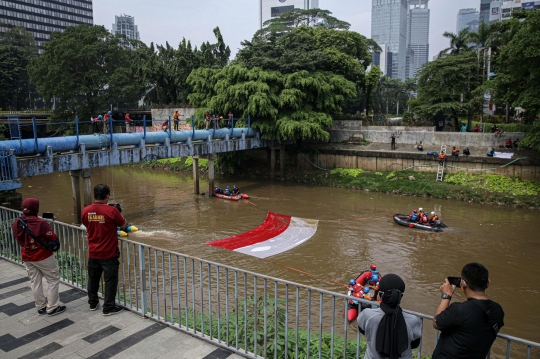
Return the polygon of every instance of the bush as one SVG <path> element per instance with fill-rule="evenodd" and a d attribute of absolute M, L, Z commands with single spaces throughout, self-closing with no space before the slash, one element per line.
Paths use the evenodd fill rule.
<path fill-rule="evenodd" d="M 455 174 L 445 176 L 445 182 L 455 184 L 462 185 L 476 189 L 482 189 L 489 192 L 510 194 L 516 196 L 526 195 L 527 196 L 535 196 L 540 194 L 540 181 L 525 180 L 515 177 L 507 177 L 502 175 L 492 174 L 472 174 L 461 171 Z"/>
<path fill-rule="evenodd" d="M 361 169 L 349 169 L 337 168 L 333 170 L 332 169 L 331 174 L 335 175 L 339 175 L 341 177 L 357 177 L 364 171 Z"/>

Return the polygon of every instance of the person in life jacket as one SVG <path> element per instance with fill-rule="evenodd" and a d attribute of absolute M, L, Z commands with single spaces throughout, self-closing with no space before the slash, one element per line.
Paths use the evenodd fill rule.
<path fill-rule="evenodd" d="M 225 194 L 229 196 L 231 195 L 231 191 L 229 186 L 226 186 L 225 193 Z"/>
<path fill-rule="evenodd" d="M 423 209 L 421 206 L 418 211 L 418 216 L 417 221 L 420 222 L 424 213 Z"/>
<path fill-rule="evenodd" d="M 439 218 L 433 210 L 431 213 L 431 215 L 430 222 L 435 223 L 438 219 L 439 221 Z"/>
<path fill-rule="evenodd" d="M 94 118 L 92 118 L 92 131 L 94 134 L 98 134 L 99 132 L 99 127 L 100 123 L 103 119 L 103 117 L 102 115 L 98 115 L 98 117 Z"/>
<path fill-rule="evenodd" d="M 233 188 L 232 193 L 235 195 L 239 195 L 240 193 L 239 189 L 235 186 L 237 185 L 233 185 Z"/>
<path fill-rule="evenodd" d="M 414 209 L 412 214 L 409 216 L 409 220 L 412 221 L 417 221 L 418 219 L 418 210 Z"/>
<path fill-rule="evenodd" d="M 219 187 L 215 186 L 214 191 L 214 192 L 219 194 L 223 194 L 223 190 Z"/>
<path fill-rule="evenodd" d="M 429 225 L 429 222 L 428 218 L 427 213 L 424 212 L 420 220 L 419 219 L 419 223 L 427 225 L 428 223 Z"/>
<path fill-rule="evenodd" d="M 459 156 L 459 148 L 457 148 L 454 146 L 452 150 L 452 156 L 457 156 L 455 157 Z"/>
<path fill-rule="evenodd" d="M 439 153 L 439 163 L 440 165 L 444 165 L 444 163 L 446 159 L 446 155 L 445 153 L 441 153 L 440 155 Z"/>

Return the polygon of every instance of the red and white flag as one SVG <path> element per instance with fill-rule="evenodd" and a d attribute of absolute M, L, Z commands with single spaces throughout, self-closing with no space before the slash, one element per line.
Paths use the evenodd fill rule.
<path fill-rule="evenodd" d="M 289 250 L 307 241 L 316 233 L 318 220 L 309 219 L 305 219 L 268 212 L 266 220 L 257 228 L 244 233 L 220 240 L 207 243 L 210 246 L 214 246 L 242 253 L 260 258 L 266 258 Z"/>

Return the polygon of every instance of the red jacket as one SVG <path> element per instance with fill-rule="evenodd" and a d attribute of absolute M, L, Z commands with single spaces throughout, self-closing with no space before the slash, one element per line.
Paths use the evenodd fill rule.
<path fill-rule="evenodd" d="M 129 114 L 126 114 L 125 117 L 125 121 L 128 122 L 133 121 L 129 116 Z"/>
<path fill-rule="evenodd" d="M 12 228 L 15 238 L 20 246 L 22 254 L 22 260 L 25 262 L 36 262 L 41 261 L 51 256 L 53 253 L 43 247 L 26 233 L 19 225 L 19 221 L 18 219 L 13 223 Z M 22 218 L 26 223 L 33 235 L 41 239 L 45 242 L 54 241 L 58 238 L 46 221 L 34 215 L 23 215 Z"/>

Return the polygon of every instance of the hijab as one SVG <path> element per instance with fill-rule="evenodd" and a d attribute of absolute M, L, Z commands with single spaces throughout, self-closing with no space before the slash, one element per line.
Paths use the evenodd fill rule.
<path fill-rule="evenodd" d="M 401 353 L 407 349 L 409 345 L 406 323 L 400 305 L 400 301 L 405 290 L 405 283 L 400 277 L 394 274 L 387 274 L 380 279 L 379 290 L 383 292 L 380 306 L 384 313 L 384 315 L 379 324 L 376 335 L 376 350 L 382 357 L 386 357 L 392 359 L 396 359 L 400 357 Z"/>
<path fill-rule="evenodd" d="M 23 201 L 22 206 L 23 210 L 23 214 L 37 216 L 39 211 L 39 200 L 34 198 L 28 198 Z"/>

